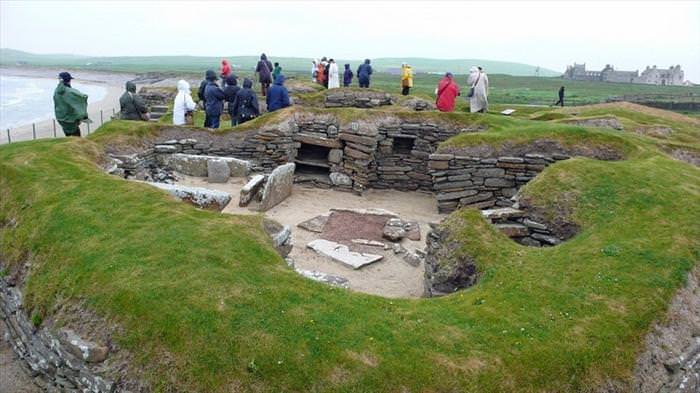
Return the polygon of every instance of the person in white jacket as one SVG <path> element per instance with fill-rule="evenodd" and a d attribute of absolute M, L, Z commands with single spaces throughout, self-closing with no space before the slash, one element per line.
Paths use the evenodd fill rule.
<path fill-rule="evenodd" d="M 329 71 L 328 76 L 329 74 L 328 87 L 330 89 L 334 88 L 338 88 L 340 87 L 338 66 L 334 60 L 335 59 L 330 59 L 329 62 Z"/>
<path fill-rule="evenodd" d="M 185 125 L 185 113 L 188 111 L 192 111 L 195 109 L 196 105 L 191 96 L 190 86 L 188 82 L 184 80 L 179 80 L 177 83 L 178 92 L 174 100 L 173 113 L 173 125 Z"/>
<path fill-rule="evenodd" d="M 488 111 L 488 92 L 489 84 L 488 77 L 484 71 L 479 67 L 471 67 L 467 83 L 473 90 L 473 95 L 469 96 L 470 104 L 470 113 L 479 112 L 483 113 Z"/>

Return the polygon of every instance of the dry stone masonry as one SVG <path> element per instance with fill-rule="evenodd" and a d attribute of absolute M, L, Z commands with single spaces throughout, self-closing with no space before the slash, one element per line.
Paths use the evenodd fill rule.
<path fill-rule="evenodd" d="M 371 108 L 388 105 L 393 105 L 396 101 L 391 94 L 381 92 L 365 91 L 359 91 L 343 89 L 336 90 L 329 90 L 325 95 L 325 99 L 324 104 L 326 108 L 341 107 Z"/>
<path fill-rule="evenodd" d="M 109 393 L 116 390 L 115 382 L 104 378 L 97 371 L 102 363 L 109 355 L 109 347 L 84 340 L 73 331 L 66 329 L 55 332 L 45 328 L 38 328 L 34 326 L 22 308 L 22 296 L 18 288 L 11 286 L 4 280 L 0 278 L 0 317 L 7 326 L 7 339 L 18 356 L 26 365 L 29 374 L 37 384 L 47 391 L 72 392 Z"/>

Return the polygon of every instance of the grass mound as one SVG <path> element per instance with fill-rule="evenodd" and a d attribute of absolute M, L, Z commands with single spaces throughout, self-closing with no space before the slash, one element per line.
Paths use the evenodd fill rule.
<path fill-rule="evenodd" d="M 626 160 L 614 162 L 577 158 L 553 164 L 523 189 L 524 195 L 543 207 L 565 206 L 582 230 L 574 239 L 554 248 L 521 247 L 494 230 L 474 209 L 454 212 L 447 221 L 463 251 L 476 258 L 481 277 L 477 286 L 439 299 L 387 299 L 325 286 L 305 279 L 288 269 L 263 234 L 260 217 L 222 215 L 193 208 L 145 185 L 107 176 L 97 166 L 104 144 L 118 137 L 134 141 L 158 131 L 158 125 L 113 121 L 86 140 L 66 139 L 17 143 L 0 147 L 0 223 L 16 220 L 16 226 L 0 226 L 0 257 L 12 269 L 32 257 L 32 266 L 24 293 L 26 302 L 35 314 L 49 316 L 59 303 L 83 301 L 96 312 L 122 325 L 124 333 L 114 339 L 131 353 L 157 391 L 225 392 L 230 391 L 436 391 L 493 392 L 590 391 L 607 380 L 629 381 L 641 340 L 652 322 L 661 317 L 670 299 L 700 255 L 700 170 L 649 148 L 652 142 L 634 135 L 501 117 L 438 113 L 425 115 L 471 125 L 473 120 L 489 123 L 489 132 L 460 135 L 445 143 L 453 146 L 516 140 L 525 143 L 545 136 L 584 143 L 605 143 L 625 151 Z"/>

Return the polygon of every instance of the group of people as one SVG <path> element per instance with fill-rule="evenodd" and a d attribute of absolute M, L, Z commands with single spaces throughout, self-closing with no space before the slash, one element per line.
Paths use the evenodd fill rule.
<path fill-rule="evenodd" d="M 205 118 L 204 127 L 211 128 L 219 128 L 221 116 L 224 112 L 224 103 L 231 120 L 232 126 L 246 122 L 259 116 L 261 112 L 257 95 L 253 89 L 253 81 L 247 78 L 243 79 L 242 87 L 238 85 L 238 78 L 232 71 L 231 64 L 224 58 L 221 64 L 220 76 L 223 81 L 224 86 L 218 85 L 219 76 L 212 70 L 206 71 L 205 78 L 201 83 L 198 90 L 198 98 L 202 107 L 205 111 Z M 278 63 L 272 64 L 263 53 L 255 69 L 261 86 L 261 95 L 266 98 L 267 110 L 270 112 L 290 106 L 289 92 L 284 85 L 285 77 Z M 181 79 L 178 84 L 178 93 L 175 99 L 173 123 L 177 125 L 186 124 L 190 121 L 188 115 L 197 107 L 190 95 L 189 83 Z"/>
<path fill-rule="evenodd" d="M 320 60 L 316 59 L 312 61 L 311 78 L 312 82 L 318 83 L 326 88 L 331 89 L 340 87 L 340 78 L 338 66 L 333 58 L 328 59 L 323 56 Z M 359 87 L 364 88 L 369 88 L 371 76 L 373 72 L 370 60 L 366 59 L 357 69 L 357 73 L 355 75 L 352 71 L 349 64 L 344 64 L 343 83 L 343 87 L 350 87 L 353 79 L 356 75 L 359 83 Z"/>
<path fill-rule="evenodd" d="M 218 128 L 225 109 L 230 117 L 232 126 L 246 122 L 259 116 L 261 112 L 257 95 L 253 89 L 253 81 L 245 77 L 241 87 L 229 62 L 223 58 L 219 75 L 214 70 L 207 70 L 198 90 L 199 103 L 206 113 L 204 126 L 208 128 Z M 80 122 L 89 122 L 87 112 L 87 96 L 71 86 L 72 75 L 67 72 L 61 72 L 58 77 L 60 81 L 54 92 L 55 115 L 66 136 L 80 136 Z M 261 94 L 266 99 L 267 110 L 271 112 L 291 105 L 289 93 L 284 85 L 285 79 L 281 66 L 268 60 L 266 55 L 262 53 L 255 69 L 261 86 Z M 488 111 L 488 96 L 489 82 L 488 77 L 481 67 L 471 67 L 467 81 L 469 88 L 467 95 L 470 105 L 470 111 L 483 113 Z M 193 124 L 193 113 L 197 106 L 191 95 L 189 82 L 180 79 L 177 84 L 178 92 L 174 100 L 173 113 L 173 124 L 178 125 Z M 136 92 L 136 85 L 130 81 L 126 83 L 126 90 L 119 100 L 121 109 L 120 114 L 122 120 L 148 120 L 149 116 L 147 106 L 144 101 Z M 444 112 L 454 112 L 457 97 L 461 96 L 461 90 L 452 73 L 448 72 L 439 82 L 435 90 L 437 110 Z M 313 60 L 312 81 L 331 89 L 340 87 L 338 67 L 334 59 L 323 58 L 319 60 Z M 358 67 L 356 74 L 350 69 L 350 64 L 346 64 L 343 76 L 343 86 L 349 88 L 355 75 L 361 88 L 368 88 L 373 70 L 369 58 Z M 401 67 L 401 95 L 408 95 L 413 85 L 414 74 L 410 65 L 403 63 Z M 558 90 L 558 100 L 554 105 L 564 106 L 564 86 Z M 220 75 L 222 86 L 217 83 Z"/>
<path fill-rule="evenodd" d="M 488 92 L 489 84 L 488 77 L 481 67 L 471 67 L 467 82 L 470 87 L 467 94 L 470 104 L 470 112 L 476 112 L 483 113 L 488 111 Z M 460 88 L 451 72 L 447 72 L 444 77 L 440 80 L 435 91 L 436 97 L 436 105 L 437 109 L 443 112 L 450 112 L 454 111 L 456 98 L 461 95 Z"/>

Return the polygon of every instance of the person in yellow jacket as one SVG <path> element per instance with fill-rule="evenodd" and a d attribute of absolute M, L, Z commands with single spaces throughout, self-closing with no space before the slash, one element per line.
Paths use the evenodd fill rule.
<path fill-rule="evenodd" d="M 402 90 L 402 95 L 407 96 L 410 90 L 413 86 L 413 72 L 411 67 L 406 63 L 402 63 L 402 76 L 401 80 Z"/>

